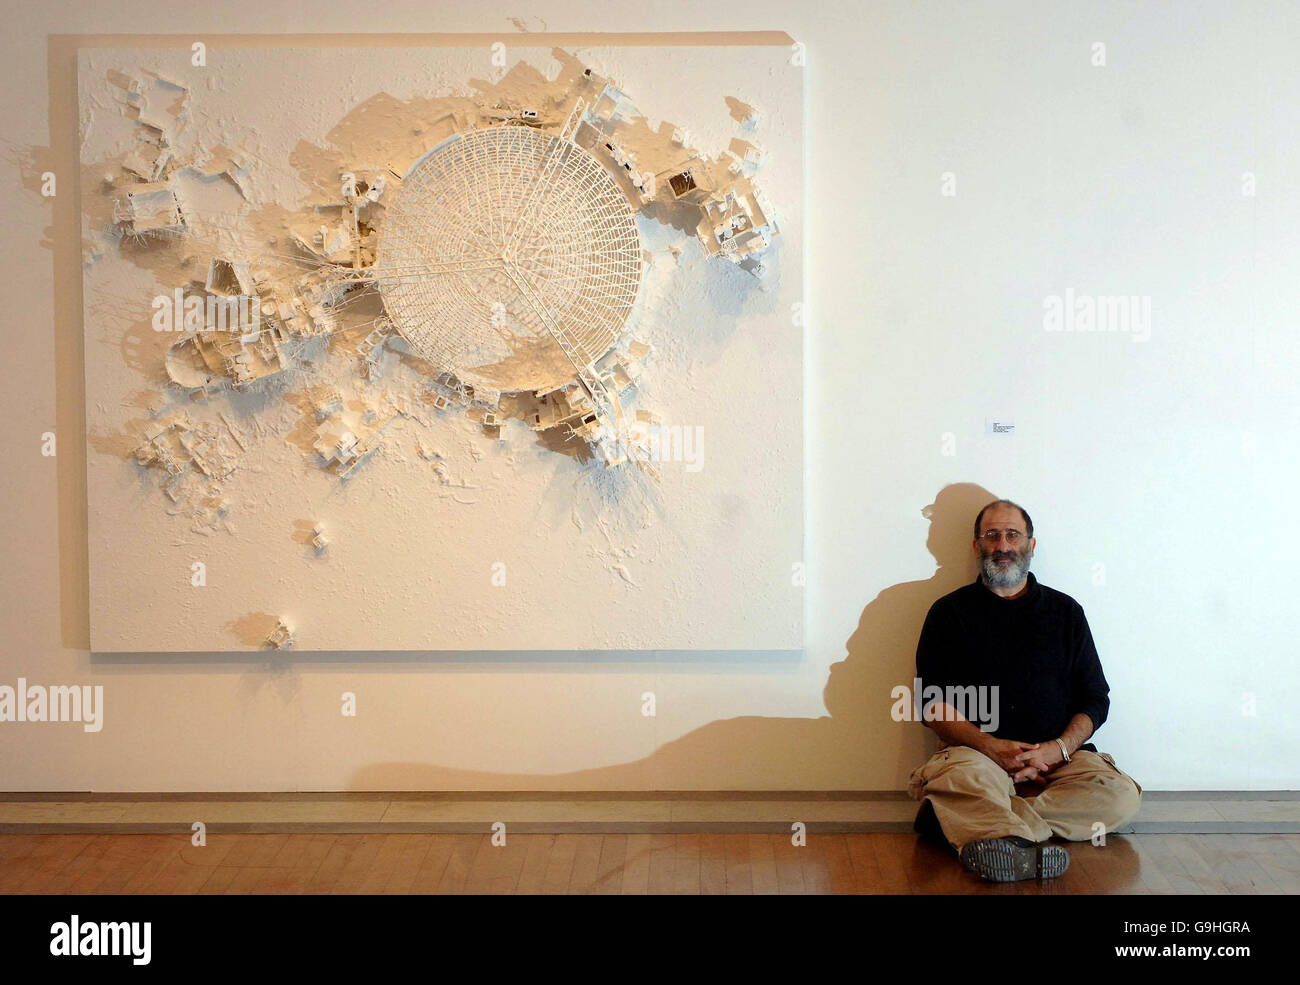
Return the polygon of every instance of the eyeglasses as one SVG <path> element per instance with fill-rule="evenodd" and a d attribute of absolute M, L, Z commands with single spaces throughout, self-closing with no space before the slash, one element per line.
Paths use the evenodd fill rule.
<path fill-rule="evenodd" d="M 991 529 L 984 532 L 980 538 L 988 544 L 993 545 L 997 545 L 1004 536 L 1009 544 L 1015 546 L 1025 539 L 1025 534 L 1019 530 L 1009 529 L 1004 531 L 996 529 Z"/>

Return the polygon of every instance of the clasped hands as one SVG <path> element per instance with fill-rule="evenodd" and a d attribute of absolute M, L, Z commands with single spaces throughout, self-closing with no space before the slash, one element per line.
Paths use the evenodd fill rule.
<path fill-rule="evenodd" d="M 1007 772 L 1015 784 L 1026 782 L 1046 784 L 1048 774 L 1064 761 L 1061 748 L 1055 740 L 1039 743 L 1030 743 L 989 737 L 980 751 L 993 760 Z"/>

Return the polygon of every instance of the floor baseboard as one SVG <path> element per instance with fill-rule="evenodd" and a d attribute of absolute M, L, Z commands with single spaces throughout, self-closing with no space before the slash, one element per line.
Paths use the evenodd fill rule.
<path fill-rule="evenodd" d="M 210 832 L 272 833 L 482 833 L 501 821 L 514 833 L 787 833 L 797 821 L 810 833 L 910 833 L 917 805 L 900 792 L 848 792 L 840 796 L 825 792 L 760 792 L 543 795 L 526 793 L 369 793 L 179 794 L 5 795 L 0 798 L 0 833 L 154 834 L 190 831 L 198 821 Z M 1145 792 L 1140 816 L 1116 833 L 1251 834 L 1300 833 L 1300 797 L 1290 791 L 1211 796 L 1184 792 Z"/>

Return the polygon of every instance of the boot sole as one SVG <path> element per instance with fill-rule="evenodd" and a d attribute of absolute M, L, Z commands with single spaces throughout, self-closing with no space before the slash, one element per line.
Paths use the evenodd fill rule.
<path fill-rule="evenodd" d="M 1007 838 L 977 840 L 962 847 L 960 854 L 961 862 L 971 871 L 989 881 L 1005 882 L 1059 877 L 1069 868 L 1070 857 L 1067 851 L 1059 846 L 1046 844 L 1021 845 Z"/>

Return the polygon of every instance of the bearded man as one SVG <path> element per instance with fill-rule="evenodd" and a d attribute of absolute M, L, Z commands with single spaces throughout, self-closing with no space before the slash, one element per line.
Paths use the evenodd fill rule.
<path fill-rule="evenodd" d="M 968 870 L 993 881 L 1059 877 L 1070 864 L 1067 849 L 1048 843 L 1053 836 L 1072 841 L 1092 840 L 1130 821 L 1139 810 L 1141 787 L 1088 741 L 1107 719 L 1110 691 L 1082 608 L 1072 597 L 1040 584 L 1029 568 L 1036 544 L 1032 521 L 1024 508 L 1006 499 L 987 504 L 975 518 L 973 547 L 980 560 L 978 580 L 935 601 L 927 614 L 916 653 L 917 676 L 931 698 L 921 717 L 941 740 L 939 751 L 910 775 L 909 794 L 923 803 L 914 825 L 919 834 L 949 843 Z M 980 695 L 980 701 L 955 703 L 994 710 L 983 725 L 947 701 L 954 695 Z"/>

